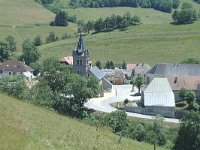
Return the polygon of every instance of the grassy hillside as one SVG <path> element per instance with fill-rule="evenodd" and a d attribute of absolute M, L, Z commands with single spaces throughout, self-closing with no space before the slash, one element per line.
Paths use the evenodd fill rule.
<path fill-rule="evenodd" d="M 7 27 L 0 27 L 0 40 L 2 40 L 9 35 L 11 35 L 16 38 L 17 44 L 17 46 L 20 53 L 21 49 L 21 46 L 24 40 L 28 38 L 30 38 L 32 41 L 38 33 L 42 38 L 43 42 L 44 42 L 49 33 L 49 32 L 53 31 L 56 35 L 60 37 L 65 33 L 69 34 L 73 36 L 76 31 L 77 31 L 77 27 L 73 24 L 71 24 L 67 27 L 54 27 L 46 25 L 35 26 L 33 25 L 20 26 L 15 28 Z"/>
<path fill-rule="evenodd" d="M 105 18 L 112 15 L 112 14 L 123 15 L 127 12 L 131 12 L 129 13 L 133 16 L 136 15 L 140 17 L 143 24 L 155 24 L 168 23 L 172 21 L 171 16 L 169 13 L 165 13 L 151 9 L 140 8 L 122 7 L 118 7 L 114 8 L 86 8 L 68 9 L 63 9 L 66 11 L 71 15 L 76 15 L 79 21 L 83 19 L 85 22 L 89 20 L 96 20 L 100 18 L 100 17 Z"/>
<path fill-rule="evenodd" d="M 33 0 L 0 0 L 0 26 L 12 26 L 26 24 L 47 24 L 54 18 L 54 14 L 46 9 L 45 9 L 40 5 Z"/>
<path fill-rule="evenodd" d="M 121 144 L 117 144 L 118 139 L 119 137 L 113 134 L 109 129 L 103 128 L 98 128 L 84 124 L 79 121 L 62 116 L 52 111 L 29 104 L 4 95 L 0 94 L 0 107 L 1 105 L 0 114 L 0 149 L 4 150 L 7 149 L 11 150 L 13 149 L 17 150 L 30 149 L 40 150 L 45 149 L 55 149 L 86 150 L 127 150 L 134 149 L 147 150 L 154 149 L 152 145 L 123 138 Z M 165 150 L 162 148 L 158 148 L 158 150 Z"/>
<path fill-rule="evenodd" d="M 113 32 L 95 34 L 86 36 L 85 39 L 86 46 L 90 51 L 90 55 L 94 64 L 99 59 L 103 64 L 108 60 L 112 60 L 116 63 L 122 63 L 123 60 L 130 63 L 135 63 L 144 62 L 153 65 L 157 63 L 164 62 L 174 63 L 182 61 L 190 57 L 196 57 L 200 59 L 200 54 L 199 50 L 200 44 L 200 22 L 188 25 L 172 25 L 168 24 L 152 25 L 143 25 L 130 27 L 127 31 L 119 31 L 117 30 Z M 78 41 L 78 37 L 76 38 L 70 39 L 49 44 L 40 47 L 40 51 L 42 54 L 41 60 L 47 57 L 47 54 L 57 57 L 61 57 L 67 55 L 71 55 L 72 51 L 75 47 Z"/>

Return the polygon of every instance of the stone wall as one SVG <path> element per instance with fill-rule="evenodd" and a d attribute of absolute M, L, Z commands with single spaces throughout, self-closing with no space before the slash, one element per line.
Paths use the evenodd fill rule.
<path fill-rule="evenodd" d="M 155 115 L 159 114 L 165 117 L 167 117 L 174 118 L 175 116 L 175 108 L 173 107 L 169 107 L 153 106 L 148 106 L 144 108 L 140 107 L 129 106 L 125 106 L 125 110 L 128 112 L 138 113 L 146 115 Z"/>

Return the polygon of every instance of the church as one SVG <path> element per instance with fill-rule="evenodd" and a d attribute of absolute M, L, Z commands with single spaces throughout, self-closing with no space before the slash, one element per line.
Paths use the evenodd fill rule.
<path fill-rule="evenodd" d="M 99 81 L 99 83 L 102 87 L 103 92 L 111 92 L 112 90 L 113 84 L 108 81 L 105 77 L 106 74 L 101 70 L 98 67 L 94 66 L 93 68 L 89 57 L 89 51 L 85 46 L 83 38 L 84 37 L 80 34 L 79 40 L 77 45 L 75 49 L 73 50 L 72 54 L 73 60 L 72 69 L 73 73 L 78 74 L 82 76 L 88 78 L 86 77 L 92 76 L 96 77 Z"/>
<path fill-rule="evenodd" d="M 73 73 L 78 74 L 82 76 L 88 77 L 89 75 L 89 70 L 90 70 L 92 66 L 91 67 L 91 62 L 89 58 L 89 53 L 88 49 L 86 49 L 84 44 L 83 37 L 80 33 L 80 36 L 77 46 L 73 51 L 72 53 L 73 59 Z"/>

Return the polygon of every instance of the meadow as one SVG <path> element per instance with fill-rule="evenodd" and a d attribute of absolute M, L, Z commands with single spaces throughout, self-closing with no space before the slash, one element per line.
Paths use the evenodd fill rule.
<path fill-rule="evenodd" d="M 55 14 L 54 14 L 48 10 L 43 8 L 43 7 L 34 1 L 32 0 L 0 0 L 0 26 L 9 26 L 14 27 L 17 25 L 37 24 L 47 24 L 54 18 Z"/>
<path fill-rule="evenodd" d="M 88 35 L 84 37 L 86 46 L 90 52 L 90 57 L 94 64 L 98 60 L 102 62 L 103 66 L 107 60 L 112 60 L 114 63 L 119 64 L 123 62 L 123 60 L 128 63 L 147 63 L 151 65 L 158 63 L 177 63 L 182 61 L 188 58 L 193 57 L 200 59 L 200 53 L 199 49 L 200 45 L 200 22 L 196 22 L 196 23 L 188 25 L 171 25 L 173 24 L 144 25 L 134 26 L 129 28 L 125 31 L 116 30 L 112 32 L 93 34 Z M 47 57 L 46 53 L 50 54 L 47 56 L 53 56 L 58 58 L 72 54 L 72 50 L 77 46 L 78 37 L 44 45 L 39 48 L 40 53 L 42 54 L 41 61 Z"/>
<path fill-rule="evenodd" d="M 148 150 L 153 149 L 152 145 L 146 143 L 134 141 L 129 139 L 123 138 L 121 144 L 117 143 L 120 137 L 114 134 L 109 128 L 98 127 L 88 125 L 74 119 L 60 115 L 53 111 L 48 109 L 35 106 L 25 102 L 20 101 L 14 98 L 1 94 L 0 95 L 0 107 L 1 105 L 0 114 L 0 149 L 4 150 L 7 149 L 13 149 L 18 150 L 25 149 L 29 150 L 30 149 L 40 150 L 47 149 L 55 149 L 86 150 L 128 150 L 133 149 Z M 163 148 L 157 147 L 158 150 L 166 150 Z"/>

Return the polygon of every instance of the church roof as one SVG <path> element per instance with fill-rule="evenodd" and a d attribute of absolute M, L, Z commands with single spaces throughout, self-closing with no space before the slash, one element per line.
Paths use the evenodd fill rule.
<path fill-rule="evenodd" d="M 98 80 L 101 80 L 105 75 L 105 73 L 99 69 L 99 68 L 95 66 L 96 67 L 91 68 L 90 71 Z"/>
<path fill-rule="evenodd" d="M 85 44 L 84 43 L 82 34 L 81 33 L 79 39 L 76 49 L 73 51 L 77 54 L 80 55 L 89 50 L 85 49 Z"/>

